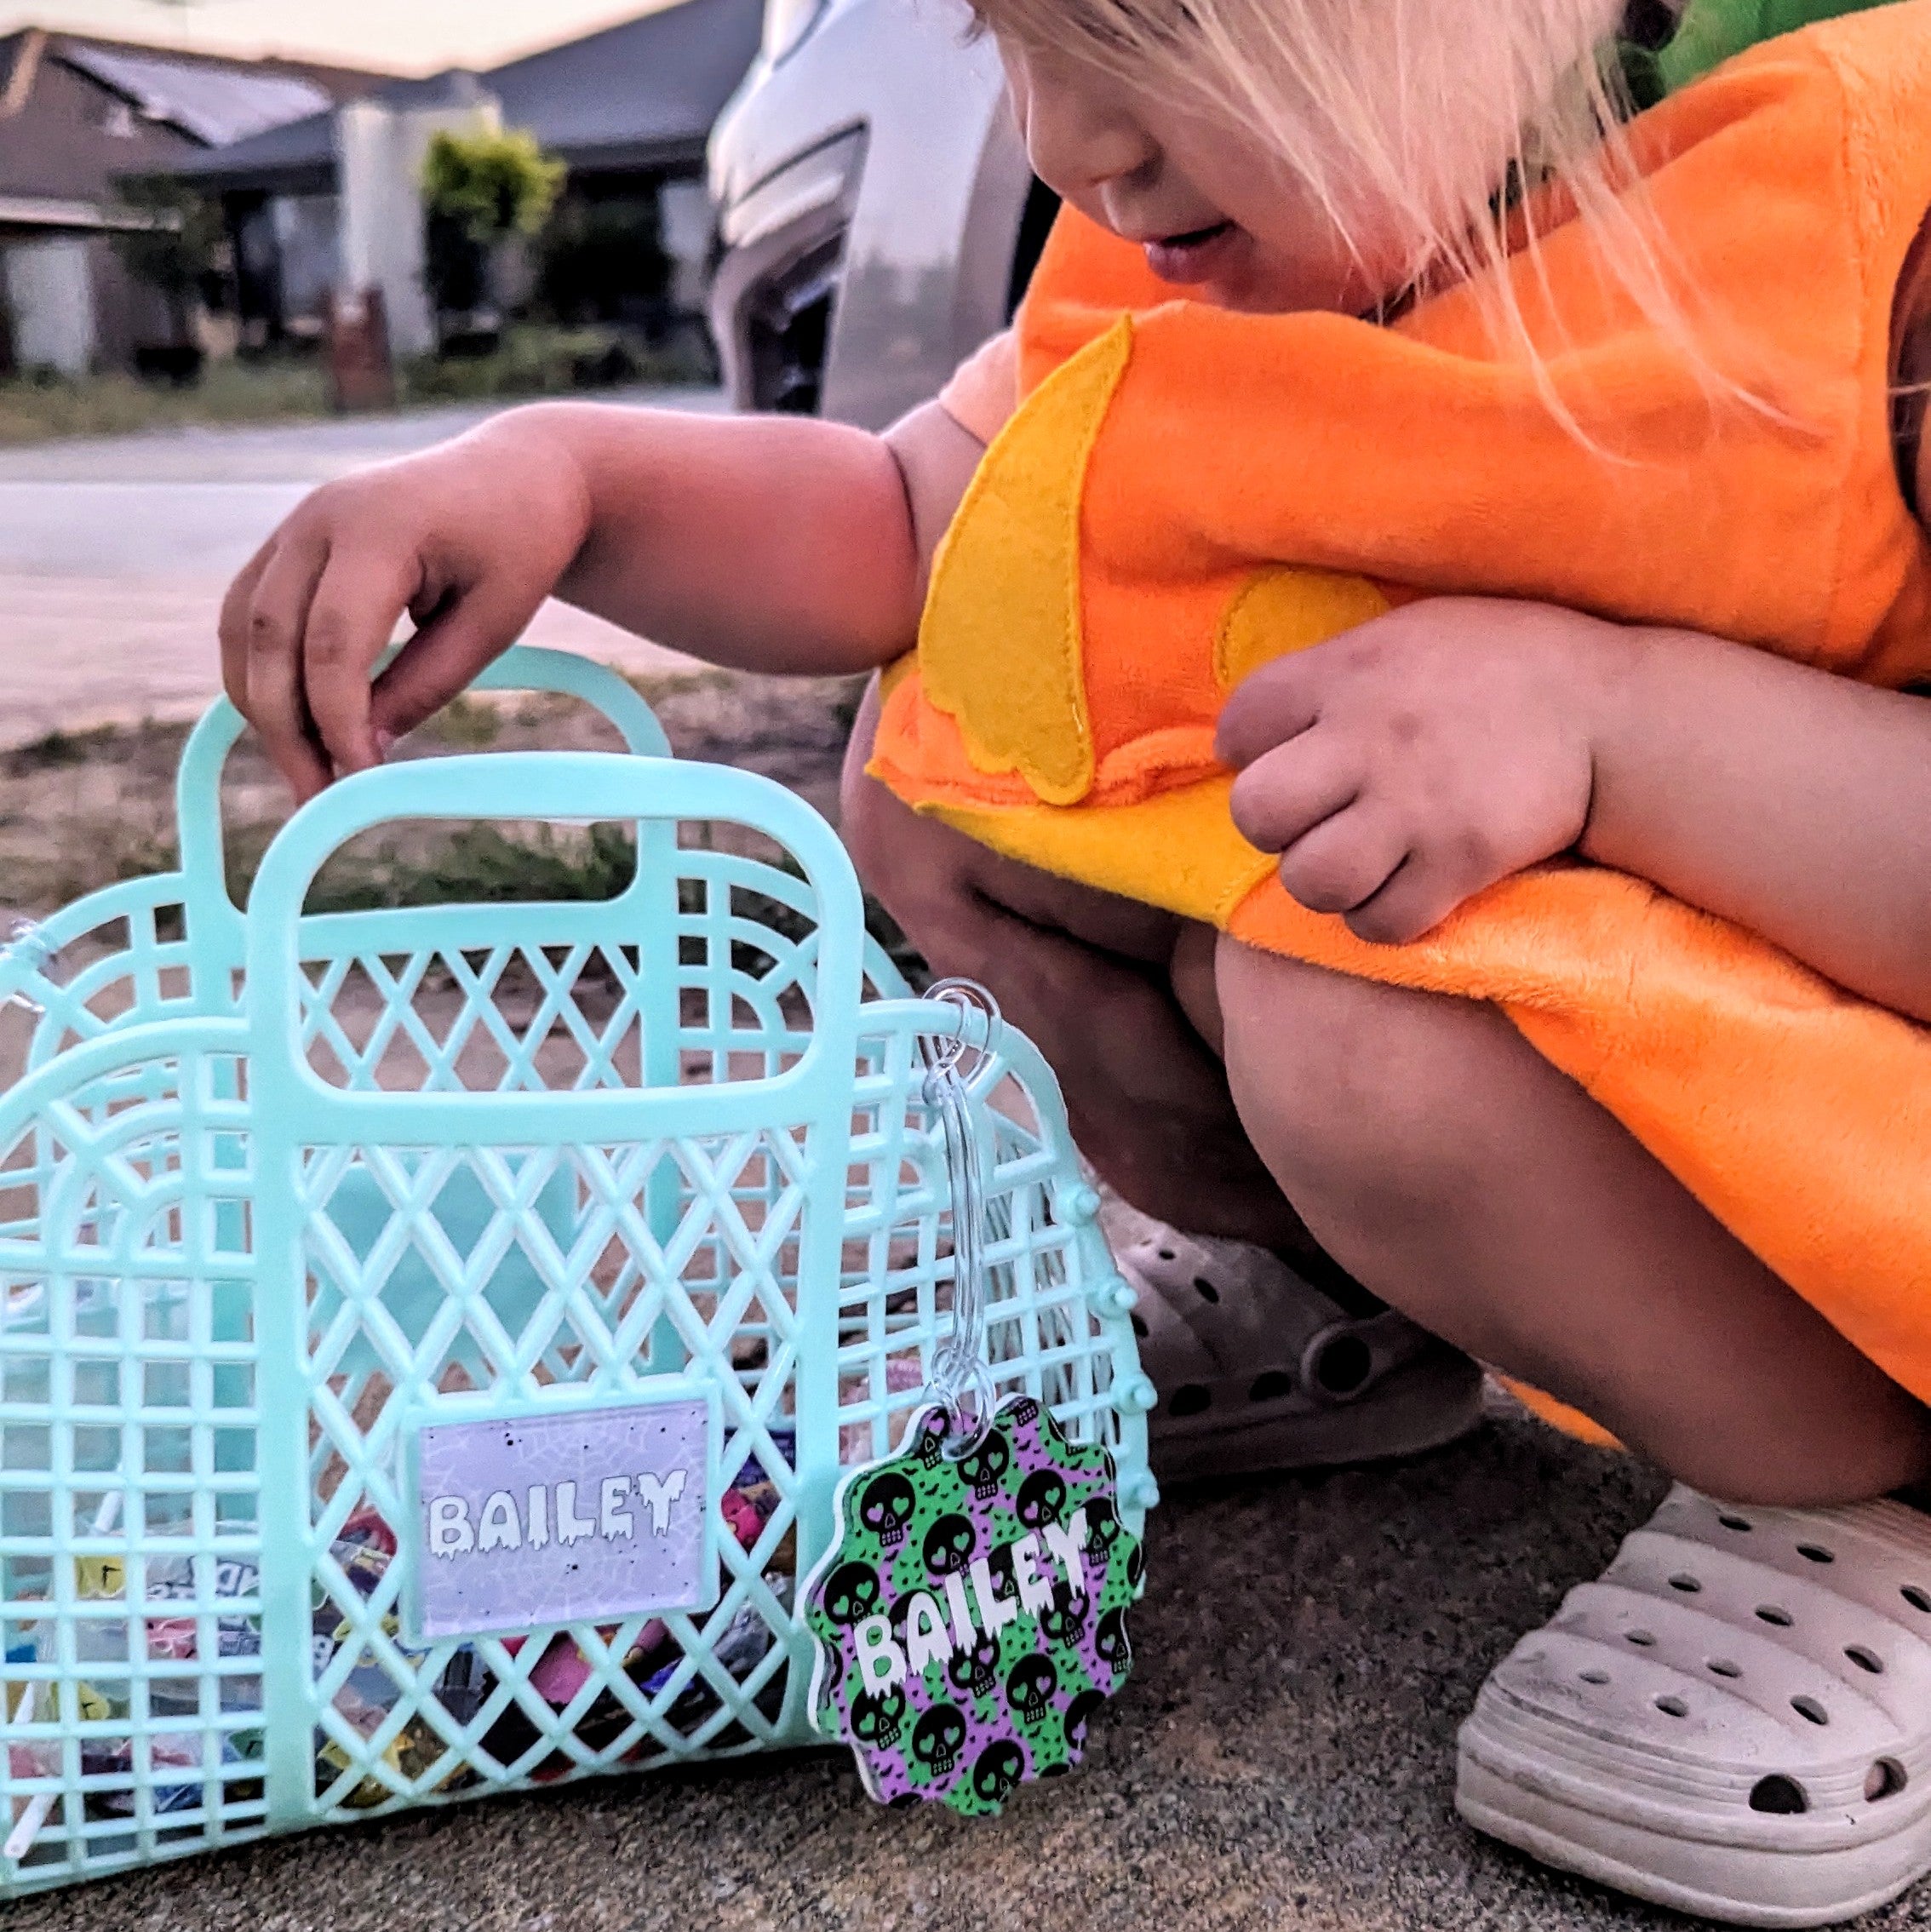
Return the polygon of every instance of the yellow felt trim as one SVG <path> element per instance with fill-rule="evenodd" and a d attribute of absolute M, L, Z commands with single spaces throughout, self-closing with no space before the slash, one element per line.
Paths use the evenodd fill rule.
<path fill-rule="evenodd" d="M 925 696 L 955 720 L 972 765 L 989 774 L 1016 771 L 1040 800 L 1053 805 L 1075 804 L 1092 787 L 1096 759 L 1085 688 L 1080 592 L 1081 507 L 1089 458 L 1132 354 L 1132 322 L 1126 317 L 1060 368 L 1036 389 L 989 448 L 938 552 L 920 633 L 919 659 Z"/>
<path fill-rule="evenodd" d="M 1390 601 L 1374 583 L 1359 576 L 1315 569 L 1281 568 L 1264 571 L 1247 582 L 1230 603 L 1216 638 L 1213 665 L 1219 687 L 1229 693 L 1252 673 L 1280 656 L 1316 645 L 1389 611 Z"/>
<path fill-rule="evenodd" d="M 999 852 L 1047 871 L 1224 929 L 1235 909 L 1273 869 L 1276 861 L 1248 844 L 1235 828 L 1228 810 L 1232 777 L 1219 776 L 1131 805 L 1062 808 L 1045 805 L 982 808 L 931 804 L 919 807 Z"/>

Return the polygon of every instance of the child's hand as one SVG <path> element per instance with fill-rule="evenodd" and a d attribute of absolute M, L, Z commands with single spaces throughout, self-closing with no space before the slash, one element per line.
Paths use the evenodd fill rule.
<path fill-rule="evenodd" d="M 220 627 L 225 686 L 301 800 L 315 795 L 335 776 L 379 764 L 389 742 L 440 708 L 519 637 L 583 547 L 591 523 L 584 479 L 568 451 L 553 439 L 507 420 L 442 448 L 322 487 L 294 512 L 236 580 L 225 601 Z M 405 613 L 418 628 L 373 688 L 370 675 Z"/>
<path fill-rule="evenodd" d="M 1314 648 L 1280 659 L 1251 676 L 1230 698 L 1218 729 L 1218 755 L 1241 771 L 1232 794 L 1235 823 L 1252 845 L 1281 854 L 1281 877 L 1290 895 L 1314 911 L 1339 914 L 1361 938 L 1389 944 L 1415 939 L 1487 885 L 1576 845 L 1590 817 L 1596 723 L 1622 657 L 1618 627 L 1563 610 L 1509 601 L 1442 599 L 1413 604 Z"/>

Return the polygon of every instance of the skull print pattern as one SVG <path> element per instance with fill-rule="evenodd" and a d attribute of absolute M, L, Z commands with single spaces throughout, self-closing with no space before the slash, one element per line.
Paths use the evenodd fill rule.
<path fill-rule="evenodd" d="M 818 1728 L 851 1745 L 869 1794 L 888 1805 L 940 1802 L 968 1816 L 996 1814 L 1021 1784 L 1061 1774 L 1080 1760 L 1092 1717 L 1132 1669 L 1126 1617 L 1144 1574 L 1140 1545 L 1120 1518 L 1112 1457 L 1102 1445 L 1072 1445 L 1039 1402 L 1021 1395 L 1002 1403 L 978 1439 L 948 1453 L 947 1413 L 936 1406 L 915 1414 L 897 1454 L 850 1472 L 839 1488 L 837 1520 L 843 1534 L 807 1583 L 805 1615 L 818 1650 L 811 1702 Z"/>

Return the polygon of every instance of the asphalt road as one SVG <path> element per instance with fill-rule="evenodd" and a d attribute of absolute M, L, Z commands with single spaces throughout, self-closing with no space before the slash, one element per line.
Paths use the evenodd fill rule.
<path fill-rule="evenodd" d="M 94 724 L 193 714 L 219 690 L 214 625 L 224 588 L 276 525 L 317 484 L 458 435 L 490 412 L 472 408 L 279 427 L 192 431 L 0 450 L 0 630 L 6 676 L 0 682 L 0 747 Z M 541 612 L 530 640 L 581 651 L 637 670 L 686 661 L 558 605 Z M 701 410 L 723 406 L 713 392 L 684 390 L 630 393 L 622 400 Z"/>

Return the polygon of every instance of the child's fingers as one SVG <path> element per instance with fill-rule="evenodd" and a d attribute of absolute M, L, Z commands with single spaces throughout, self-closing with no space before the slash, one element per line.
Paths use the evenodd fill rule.
<path fill-rule="evenodd" d="M 241 706 L 269 754 L 301 802 L 320 793 L 332 779 L 332 770 L 312 729 L 302 687 L 301 645 L 309 607 L 328 561 L 329 547 L 323 536 L 288 532 L 275 546 L 255 585 L 243 625 L 246 702 Z"/>
<path fill-rule="evenodd" d="M 277 544 L 272 537 L 239 572 L 225 593 L 217 624 L 224 689 L 231 702 L 245 714 L 248 708 L 248 651 L 249 622 L 257 587 Z"/>
<path fill-rule="evenodd" d="M 396 565 L 383 568 L 372 545 L 355 553 L 336 547 L 314 588 L 303 629 L 301 648 L 303 688 L 309 715 L 336 771 L 345 773 L 370 769 L 382 762 L 372 719 L 371 673 L 419 587 L 420 573 L 405 579 Z"/>
<path fill-rule="evenodd" d="M 1357 747 L 1342 732 L 1329 729 L 1310 729 L 1253 760 L 1235 782 L 1229 805 L 1235 827 L 1248 842 L 1263 851 L 1283 851 L 1325 821 L 1353 804 L 1364 788 L 1363 763 Z"/>
<path fill-rule="evenodd" d="M 1319 694 L 1327 680 L 1319 646 L 1310 651 L 1291 654 L 1262 668 L 1241 683 L 1228 699 L 1217 727 L 1216 755 L 1225 765 L 1241 770 L 1270 750 L 1309 728 L 1319 716 Z"/>
<path fill-rule="evenodd" d="M 1411 852 L 1376 893 L 1349 911 L 1344 923 L 1360 937 L 1374 944 L 1407 944 L 1430 932 L 1470 896 L 1470 889 L 1459 886 L 1447 868 L 1423 851 Z"/>
<path fill-rule="evenodd" d="M 1367 800 L 1335 814 L 1294 842 L 1281 856 L 1279 870 L 1282 884 L 1292 897 L 1315 912 L 1346 914 L 1372 901 L 1408 858 L 1411 840 L 1407 828 L 1393 814 Z"/>
<path fill-rule="evenodd" d="M 544 593 L 494 582 L 468 588 L 438 610 L 409 641 L 375 681 L 372 700 L 372 721 L 376 732 L 398 738 L 414 730 L 468 687 L 478 674 L 522 635 L 540 607 Z"/>

